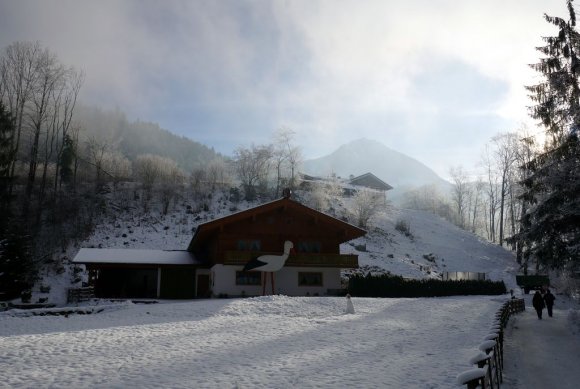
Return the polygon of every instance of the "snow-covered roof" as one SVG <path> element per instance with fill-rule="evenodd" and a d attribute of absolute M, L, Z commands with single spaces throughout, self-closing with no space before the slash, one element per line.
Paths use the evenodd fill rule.
<path fill-rule="evenodd" d="M 162 250 L 140 249 L 110 249 L 88 248 L 81 248 L 73 260 L 73 263 L 98 263 L 121 264 L 148 264 L 171 265 L 195 265 L 201 263 L 195 259 L 193 253 L 183 250 Z"/>

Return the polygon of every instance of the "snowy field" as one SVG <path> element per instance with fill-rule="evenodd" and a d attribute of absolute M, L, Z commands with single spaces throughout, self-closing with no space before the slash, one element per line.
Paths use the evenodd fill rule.
<path fill-rule="evenodd" d="M 372 387 L 395 388 L 455 388 L 455 375 L 469 368 L 468 359 L 477 352 L 476 347 L 487 333 L 494 316 L 506 297 L 463 297 L 416 299 L 381 299 L 353 298 L 356 314 L 345 314 L 346 300 L 342 298 L 268 296 L 247 299 L 205 300 L 151 304 L 110 304 L 99 314 L 59 316 L 29 316 L 30 312 L 15 310 L 0 313 L 0 388 L 274 388 L 354 388 Z"/>

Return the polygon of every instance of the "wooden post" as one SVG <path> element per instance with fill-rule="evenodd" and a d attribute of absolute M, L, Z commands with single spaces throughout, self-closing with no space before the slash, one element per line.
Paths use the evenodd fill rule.
<path fill-rule="evenodd" d="M 274 276 L 274 272 L 270 272 L 271 276 L 272 293 L 273 296 L 275 293 L 275 285 Z"/>

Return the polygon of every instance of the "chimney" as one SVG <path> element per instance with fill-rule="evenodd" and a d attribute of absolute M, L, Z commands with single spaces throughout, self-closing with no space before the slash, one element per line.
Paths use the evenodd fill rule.
<path fill-rule="evenodd" d="M 290 199 L 291 195 L 291 193 L 292 193 L 290 188 L 284 188 L 282 194 L 283 194 L 283 198 L 288 199 Z"/>

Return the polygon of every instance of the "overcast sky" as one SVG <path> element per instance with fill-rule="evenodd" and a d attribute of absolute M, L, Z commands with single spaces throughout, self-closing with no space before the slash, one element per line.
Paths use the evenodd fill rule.
<path fill-rule="evenodd" d="M 537 62 L 540 54 L 533 49 L 542 43 L 540 36 L 554 34 L 554 29 L 543 20 L 543 13 L 566 17 L 565 0 L 438 0 L 318 1 L 314 0 L 256 1 L 158 1 L 0 0 L 0 48 L 17 41 L 38 41 L 56 53 L 62 62 L 87 72 L 81 95 L 82 103 L 120 109 L 130 118 L 155 122 L 174 133 L 183 134 L 229 156 L 236 147 L 270 142 L 276 129 L 287 126 L 295 131 L 306 158 L 320 157 L 333 151 L 342 144 L 363 137 L 380 141 L 387 146 L 420 160 L 446 178 L 450 166 L 461 165 L 473 171 L 486 141 L 499 132 L 513 130 L 528 120 L 526 106 L 530 104 L 524 87 L 538 79 L 526 64 Z"/>

